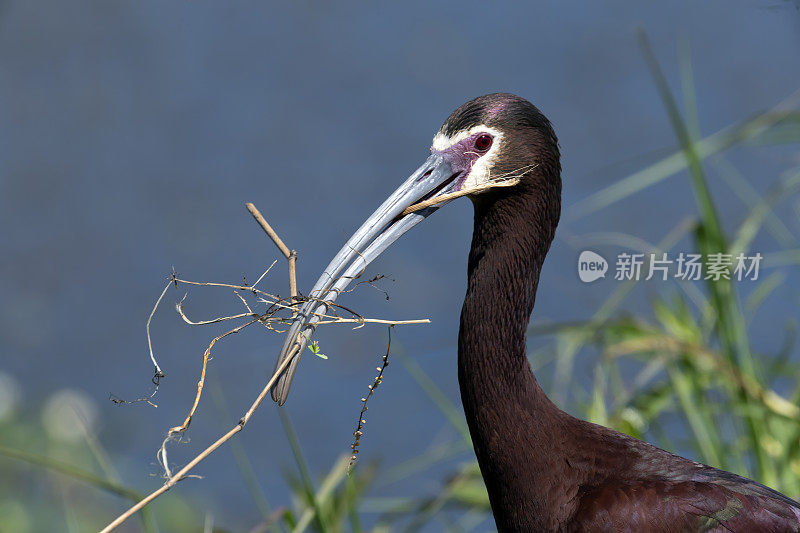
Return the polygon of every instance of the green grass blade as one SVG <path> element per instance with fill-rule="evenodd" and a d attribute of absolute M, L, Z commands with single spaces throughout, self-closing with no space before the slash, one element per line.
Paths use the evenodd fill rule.
<path fill-rule="evenodd" d="M 786 275 L 782 272 L 774 272 L 762 280 L 749 296 L 746 302 L 745 307 L 751 315 L 755 313 L 767 297 L 775 291 L 786 280 Z"/>
<path fill-rule="evenodd" d="M 679 50 L 682 93 L 684 105 L 686 112 L 686 120 L 687 130 L 691 139 L 695 140 L 700 138 L 700 129 L 693 70 L 691 58 L 691 51 L 688 39 L 685 37 L 679 40 Z"/>
<path fill-rule="evenodd" d="M 360 518 L 358 512 L 358 500 L 360 496 L 358 487 L 356 485 L 353 476 L 347 476 L 345 481 L 346 485 L 346 492 L 348 503 L 347 511 L 353 533 L 361 533 L 363 530 Z"/>
<path fill-rule="evenodd" d="M 402 462 L 388 469 L 382 473 L 379 480 L 376 484 L 377 487 L 383 487 L 407 478 L 410 476 L 425 470 L 438 463 L 452 458 L 464 453 L 468 453 L 472 454 L 472 447 L 465 444 L 463 440 L 458 440 L 454 442 L 447 442 L 431 448 L 425 452 L 417 456 Z"/>
<path fill-rule="evenodd" d="M 304 492 L 307 499 L 308 503 L 313 510 L 313 517 L 319 530 L 324 533 L 329 529 L 319 503 L 314 485 L 296 433 L 287 412 L 285 408 L 278 408 L 279 416 L 301 477 Z M 301 531 L 304 529 L 299 529 L 300 522 L 292 531 Z"/>
<path fill-rule="evenodd" d="M 723 468 L 720 440 L 713 429 L 717 426 L 712 422 L 712 418 L 704 408 L 702 403 L 697 396 L 697 385 L 685 371 L 678 368 L 673 364 L 668 371 L 671 381 L 675 390 L 682 410 L 688 422 L 696 443 L 702 456 L 703 462 Z"/>
<path fill-rule="evenodd" d="M 229 441 L 229 448 L 236 464 L 238 470 L 256 507 L 264 520 L 270 521 L 272 517 L 272 510 L 270 505 L 253 469 L 252 464 L 241 442 L 237 437 Z M 232 420 L 223 391 L 217 380 L 211 380 L 210 389 L 213 402 L 225 427 L 230 427 Z M 281 533 L 281 526 L 276 522 L 272 522 L 269 529 L 276 533 Z"/>
<path fill-rule="evenodd" d="M 708 188 L 700 162 L 700 157 L 688 129 L 683 121 L 679 110 L 670 90 L 665 77 L 660 67 L 644 32 L 639 29 L 637 36 L 644 55 L 657 89 L 679 142 L 693 182 L 693 188 L 700 213 L 709 238 L 719 251 L 725 248 L 719 219 Z"/>
<path fill-rule="evenodd" d="M 644 33 L 640 29 L 638 36 L 641 48 L 674 131 L 687 162 L 694 194 L 702 222 L 698 229 L 696 237 L 700 251 L 706 256 L 713 253 L 725 252 L 727 248 L 720 221 L 710 193 L 696 145 L 692 140 L 660 67 Z M 721 280 L 717 281 L 709 280 L 708 287 L 718 313 L 717 323 L 725 353 L 731 362 L 737 361 L 746 375 L 755 378 L 757 374 L 746 331 L 746 324 L 740 309 L 730 281 Z M 753 452 L 757 463 L 759 478 L 766 483 L 773 483 L 776 479 L 776 473 L 761 444 L 761 439 L 768 434 L 768 427 L 743 391 L 739 391 L 737 397 L 746 407 L 744 411 Z"/>
<path fill-rule="evenodd" d="M 136 503 L 145 497 L 137 491 L 115 482 L 101 477 L 93 473 L 76 466 L 48 457 L 26 451 L 0 446 L 0 456 L 22 461 L 66 476 L 86 483 L 97 489 L 122 497 Z M 146 507 L 142 509 L 142 520 L 144 528 L 148 532 L 156 531 L 150 510 Z"/>
<path fill-rule="evenodd" d="M 573 204 L 566 209 L 563 217 L 565 222 L 577 220 L 598 211 L 646 189 L 670 177 L 687 168 L 687 161 L 682 151 L 680 150 L 608 186 Z M 727 127 L 697 142 L 696 151 L 698 159 L 705 159 L 728 149 L 769 129 L 775 124 L 791 114 L 793 112 L 777 110 L 764 113 L 741 123 Z"/>
<path fill-rule="evenodd" d="M 800 171 L 791 174 L 780 181 L 765 197 L 752 208 L 749 214 L 739 227 L 737 234 L 731 244 L 729 251 L 735 257 L 740 253 L 746 253 L 749 249 L 750 245 L 770 214 L 774 215 L 772 208 L 778 202 L 789 197 L 800 190 Z"/>
<path fill-rule="evenodd" d="M 800 248 L 783 250 L 774 253 L 764 254 L 763 265 L 771 268 L 775 268 L 781 266 L 795 266 L 800 265 Z"/>
<path fill-rule="evenodd" d="M 716 172 L 745 206 L 756 205 L 763 201 L 761 197 L 743 175 L 724 157 L 716 156 L 709 160 Z M 784 223 L 771 209 L 765 222 L 766 228 L 782 249 L 798 245 L 798 240 Z"/>
<path fill-rule="evenodd" d="M 350 456 L 346 454 L 339 458 L 321 484 L 319 491 L 314 494 L 314 505 L 304 511 L 291 533 L 300 533 L 304 531 L 315 518 L 321 518 L 320 510 L 329 504 L 335 489 L 347 477 L 347 470 L 350 460 Z M 305 467 L 300 470 L 307 470 Z M 310 484 L 310 477 L 308 481 Z M 311 490 L 313 493 L 313 486 Z"/>
<path fill-rule="evenodd" d="M 563 404 L 566 400 L 564 391 L 568 390 L 567 384 L 571 377 L 574 360 L 581 348 L 591 341 L 596 334 L 621 306 L 637 285 L 637 280 L 627 280 L 614 290 L 611 294 L 583 327 L 568 331 L 558 337 L 556 347 L 558 351 L 556 362 L 554 383 L 549 395 L 556 404 Z M 672 248 L 691 229 L 692 225 L 688 223 L 682 222 L 677 225 L 656 245 L 649 250 L 653 252 L 666 251 Z M 528 332 L 535 335 L 538 331 L 538 327 L 531 327 Z"/>
<path fill-rule="evenodd" d="M 445 416 L 451 424 L 459 433 L 466 444 L 471 448 L 472 442 L 466 422 L 462 414 L 450 400 L 445 396 L 434 382 L 424 371 L 415 360 L 405 355 L 402 350 L 393 348 L 393 353 L 412 377 Z"/>

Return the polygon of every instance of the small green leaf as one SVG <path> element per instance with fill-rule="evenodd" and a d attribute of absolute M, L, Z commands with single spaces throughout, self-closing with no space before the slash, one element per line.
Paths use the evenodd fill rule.
<path fill-rule="evenodd" d="M 318 341 L 314 341 L 308 345 L 308 349 L 317 356 L 323 359 L 328 359 L 328 356 L 320 352 Z"/>

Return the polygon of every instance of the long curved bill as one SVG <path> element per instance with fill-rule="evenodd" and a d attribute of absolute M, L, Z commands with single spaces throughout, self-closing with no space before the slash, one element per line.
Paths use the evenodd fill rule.
<path fill-rule="evenodd" d="M 435 153 L 428 158 L 363 224 L 351 237 L 326 268 L 308 295 L 308 299 L 301 307 L 289 330 L 276 364 L 276 370 L 287 357 L 295 356 L 271 391 L 272 398 L 281 406 L 286 400 L 299 359 L 321 317 L 328 311 L 329 306 L 354 278 L 358 277 L 369 264 L 401 236 L 449 201 L 445 199 L 440 203 L 403 215 L 406 209 L 419 202 L 447 194 L 457 187 L 457 175 L 442 155 Z"/>

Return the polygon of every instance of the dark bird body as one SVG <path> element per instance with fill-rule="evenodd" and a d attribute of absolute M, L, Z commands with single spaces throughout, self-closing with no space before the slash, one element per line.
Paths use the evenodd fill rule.
<path fill-rule="evenodd" d="M 572 417 L 555 406 L 539 386 L 526 357 L 526 331 L 534 305 L 540 272 L 559 220 L 561 188 L 560 157 L 556 137 L 547 119 L 529 102 L 509 94 L 491 94 L 465 103 L 449 117 L 434 140 L 433 155 L 397 192 L 415 190 L 413 195 L 402 198 L 396 210 L 378 211 L 364 225 L 374 224 L 363 243 L 353 239 L 344 247 L 357 250 L 363 261 L 350 269 L 362 268 L 387 246 L 372 244 L 388 234 L 390 243 L 417 222 L 404 209 L 422 200 L 492 181 L 497 176 L 518 176 L 515 184 L 493 187 L 471 194 L 475 211 L 473 238 L 468 263 L 468 286 L 462 310 L 458 341 L 458 377 L 465 414 L 499 531 L 599 531 L 666 532 L 689 531 L 783 532 L 800 531 L 800 505 L 784 495 L 748 479 L 679 457 L 616 431 Z M 311 294 L 330 301 L 346 286 L 344 269 L 354 256 L 335 258 Z M 316 301 L 304 308 L 284 347 L 283 356 L 305 343 L 313 328 L 312 315 L 326 306 Z M 279 404 L 286 400 L 291 373 L 272 394 Z M 420 220 L 437 208 L 419 211 Z M 486 134 L 492 137 L 486 150 Z"/>

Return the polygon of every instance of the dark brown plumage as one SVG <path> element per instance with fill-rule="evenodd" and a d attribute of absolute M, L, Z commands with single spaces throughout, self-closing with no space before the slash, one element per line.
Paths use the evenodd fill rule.
<path fill-rule="evenodd" d="M 434 206 L 408 215 L 407 207 L 421 200 L 476 186 L 491 186 L 471 195 L 475 210 L 473 238 L 468 261 L 468 286 L 462 310 L 458 341 L 458 376 L 465 414 L 498 529 L 516 532 L 565 531 L 715 531 L 770 532 L 800 531 L 800 503 L 748 479 L 685 459 L 613 430 L 577 419 L 555 407 L 540 387 L 526 358 L 526 331 L 533 309 L 540 272 L 559 220 L 561 188 L 559 148 L 550 122 L 530 102 L 513 95 L 500 93 L 476 98 L 455 110 L 435 137 L 431 157 L 375 212 L 333 260 L 310 294 L 322 300 L 333 301 L 354 275 L 408 229 L 438 208 Z M 303 347 L 314 330 L 315 313 L 327 309 L 326 303 L 311 299 L 302 309 L 288 336 L 281 357 Z M 296 359 L 272 395 L 280 403 L 286 400 Z M 494 179 L 510 176 L 521 178 L 514 186 L 498 186 Z"/>
<path fill-rule="evenodd" d="M 465 104 L 467 108 L 491 108 L 493 99 L 505 100 L 507 116 L 493 118 L 506 131 L 532 148 L 540 165 L 513 188 L 492 190 L 474 198 L 475 220 L 468 266 L 468 287 L 462 310 L 458 349 L 458 366 L 462 403 L 499 531 L 800 531 L 800 504 L 771 489 L 747 479 L 684 459 L 618 432 L 574 418 L 556 407 L 547 397 L 533 375 L 526 356 L 525 334 L 534 303 L 540 272 L 559 219 L 561 182 L 557 141 L 547 120 L 531 104 L 510 95 L 490 95 Z M 453 115 L 466 114 L 460 107 Z"/>

